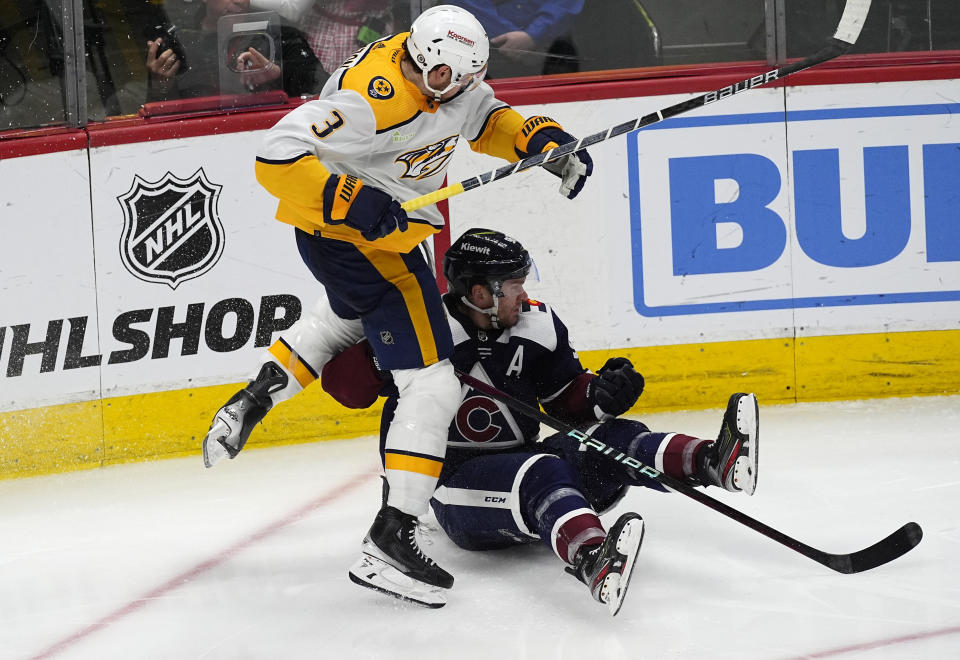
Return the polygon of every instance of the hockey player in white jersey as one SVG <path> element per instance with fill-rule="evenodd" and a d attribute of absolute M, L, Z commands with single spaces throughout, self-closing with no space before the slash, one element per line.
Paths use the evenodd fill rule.
<path fill-rule="evenodd" d="M 425 513 L 443 464 L 447 428 L 458 406 L 458 386 L 449 357 L 454 347 L 429 257 L 420 243 L 441 229 L 443 220 L 435 206 L 425 207 L 409 218 L 398 203 L 438 189 L 456 144 L 462 137 L 477 151 L 514 161 L 574 140 L 557 122 L 545 117 L 524 118 L 496 97 L 483 79 L 489 52 L 487 36 L 476 18 L 461 8 L 439 5 L 421 14 L 409 31 L 377 41 L 355 53 L 328 80 L 318 99 L 298 106 L 268 131 L 256 159 L 257 180 L 279 200 L 277 219 L 295 227 L 298 252 L 325 292 L 314 307 L 266 351 L 257 376 L 218 411 L 202 444 L 205 465 L 210 467 L 225 456 L 236 457 L 255 426 L 271 408 L 313 382 L 331 357 L 366 335 L 381 368 L 390 372 L 399 394 L 393 422 L 385 436 L 384 469 L 389 494 L 361 546 L 364 585 L 390 592 L 398 582 L 430 593 L 453 586 L 453 577 L 421 552 L 414 533 L 418 516 Z M 573 198 L 593 171 L 591 158 L 583 151 L 564 157 L 558 168 L 562 194 Z"/>
<path fill-rule="evenodd" d="M 549 305 L 529 299 L 523 286 L 533 264 L 526 250 L 517 241 L 497 231 L 473 228 L 453 243 L 444 258 L 444 271 L 451 288 L 444 298 L 456 347 L 451 359 L 457 369 L 580 427 L 605 444 L 688 483 L 753 494 L 757 484 L 758 418 L 756 398 L 751 394 L 732 394 L 716 439 L 703 439 L 679 433 L 654 432 L 641 422 L 615 418 L 631 408 L 644 390 L 644 379 L 625 358 L 612 358 L 595 374 L 586 371 L 569 343 L 566 327 Z M 596 452 L 586 451 L 567 434 L 555 434 L 539 442 L 539 421 L 512 412 L 508 407 L 465 385 L 460 390 L 460 405 L 449 429 L 446 459 L 431 504 L 443 529 L 458 546 L 471 550 L 488 550 L 541 540 L 567 565 L 568 572 L 587 584 L 594 598 L 616 615 L 624 600 L 645 529 L 641 516 L 624 512 L 606 532 L 597 514 L 611 509 L 632 485 L 666 490 L 661 484 Z M 348 407 L 369 407 L 380 393 L 386 395 L 381 432 L 385 438 L 397 402 L 396 389 L 376 368 L 365 341 L 340 354 L 326 365 L 321 380 L 324 389 Z"/>

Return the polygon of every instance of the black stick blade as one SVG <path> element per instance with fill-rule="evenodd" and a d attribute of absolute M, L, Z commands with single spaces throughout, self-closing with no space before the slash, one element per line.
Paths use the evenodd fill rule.
<path fill-rule="evenodd" d="M 877 567 L 892 561 L 903 555 L 919 544 L 923 536 L 922 528 L 916 522 L 909 522 L 899 529 L 882 540 L 867 548 L 850 554 L 837 554 L 823 553 L 823 556 L 816 559 L 821 563 L 838 572 L 846 574 L 860 573 Z"/>

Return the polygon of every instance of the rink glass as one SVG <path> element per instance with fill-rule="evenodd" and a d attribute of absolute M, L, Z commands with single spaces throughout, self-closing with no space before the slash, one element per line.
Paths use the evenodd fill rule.
<path fill-rule="evenodd" d="M 600 78 L 622 79 L 659 66 L 658 75 L 727 62 L 772 64 L 811 53 L 831 35 L 843 6 L 843 0 L 730 0 L 719 4 L 696 0 L 554 0 L 549 3 L 555 19 L 550 25 L 537 24 L 524 47 L 493 46 L 487 79 L 604 72 Z M 176 28 L 182 33 L 200 29 L 204 7 L 216 4 L 170 0 L 45 0 L 9 0 L 0 4 L 0 132 L 51 126 L 80 127 L 118 117 L 137 115 L 147 101 L 147 39 L 159 26 Z M 960 49 L 960 4 L 954 0 L 875 0 L 855 53 L 943 52 Z M 335 32 L 345 53 L 364 44 L 370 34 L 387 34 L 408 29 L 413 17 L 434 3 L 417 0 L 369 0 L 347 4 L 342 0 L 317 0 L 307 14 L 296 20 L 277 16 L 290 49 L 309 42 L 320 16 L 344 18 Z M 146 116 L 176 112 L 211 112 L 242 106 L 286 103 L 289 96 L 309 96 L 317 93 L 330 72 L 320 66 L 310 79 L 291 87 L 286 74 L 273 96 L 260 89 L 230 88 L 226 99 L 147 107 Z M 494 43 L 509 23 L 489 16 L 479 8 L 491 3 L 447 0 L 475 11 Z M 499 11 L 518 23 L 545 2 L 498 3 Z M 279 67 L 283 66 L 283 38 L 278 36 L 270 58 Z M 215 80 L 211 96 L 220 96 Z M 249 11 L 257 11 L 255 0 Z"/>

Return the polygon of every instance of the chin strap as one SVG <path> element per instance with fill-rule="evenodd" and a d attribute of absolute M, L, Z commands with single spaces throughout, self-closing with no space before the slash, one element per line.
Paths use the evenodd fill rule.
<path fill-rule="evenodd" d="M 461 296 L 461 302 L 466 306 L 471 309 L 489 316 L 493 329 L 500 329 L 498 323 L 497 308 L 496 304 L 490 308 L 484 309 L 480 308 L 469 301 L 466 296 Z"/>
<path fill-rule="evenodd" d="M 448 85 L 446 89 L 438 91 L 429 84 L 428 79 L 429 72 L 425 70 L 421 70 L 421 73 L 424 85 L 428 91 L 433 92 L 434 99 L 438 104 L 442 102 L 442 95 L 448 91 L 453 87 L 453 84 Z"/>

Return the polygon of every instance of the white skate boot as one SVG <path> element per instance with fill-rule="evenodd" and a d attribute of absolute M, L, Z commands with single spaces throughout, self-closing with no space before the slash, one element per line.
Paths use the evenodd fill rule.
<path fill-rule="evenodd" d="M 606 605 L 613 617 L 619 612 L 624 600 L 644 535 L 644 522 L 639 514 L 630 512 L 622 514 L 608 532 L 603 543 L 590 549 L 582 549 L 577 554 L 574 566 L 566 568 L 567 572 L 579 579 L 587 585 L 595 600 Z"/>
<path fill-rule="evenodd" d="M 742 492 L 752 496 L 756 489 L 758 473 L 759 414 L 756 398 L 753 394 L 736 393 L 730 397 L 717 440 L 701 451 L 698 456 L 696 478 L 701 484 L 718 486 L 733 492 Z"/>

